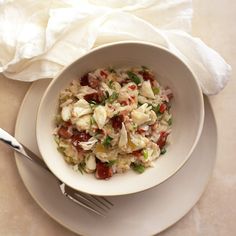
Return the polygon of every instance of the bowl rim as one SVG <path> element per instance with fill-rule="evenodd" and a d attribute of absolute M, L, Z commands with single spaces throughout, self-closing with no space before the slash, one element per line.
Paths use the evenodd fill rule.
<path fill-rule="evenodd" d="M 205 112 L 204 107 L 204 102 L 203 93 L 199 83 L 195 74 L 189 66 L 178 56 L 172 52 L 167 48 L 164 47 L 164 46 L 149 42 L 137 40 L 123 40 L 125 41 L 120 41 L 109 43 L 104 44 L 96 47 L 90 50 L 90 51 L 79 57 L 72 62 L 66 66 L 57 74 L 55 76 L 50 83 L 44 92 L 39 105 L 36 118 L 36 139 L 39 151 L 41 156 L 51 172 L 57 178 L 68 186 L 75 190 L 89 194 L 93 195 L 106 196 L 117 196 L 133 194 L 145 191 L 151 189 L 160 185 L 164 183 L 177 173 L 187 162 L 196 147 L 201 135 L 204 123 Z M 48 165 L 47 160 L 42 154 L 43 147 L 41 146 L 39 141 L 40 139 L 38 129 L 39 131 L 39 118 L 43 105 L 45 98 L 50 90 L 61 76 L 64 72 L 77 63 L 77 61 L 91 54 L 104 48 L 122 45 L 128 45 L 128 44 L 132 45 L 136 45 L 149 46 L 157 48 L 174 57 L 184 65 L 191 75 L 196 87 L 198 93 L 198 97 L 200 105 L 200 111 L 199 118 L 200 116 L 198 127 L 198 131 L 193 143 L 187 154 L 183 160 L 168 176 L 168 177 L 158 183 L 140 190 L 133 190 L 124 192 L 120 191 L 117 193 L 114 192 L 110 193 L 99 194 L 95 192 L 91 191 L 86 191 L 78 189 L 69 183 L 65 183 L 62 177 L 55 174 L 53 169 Z"/>

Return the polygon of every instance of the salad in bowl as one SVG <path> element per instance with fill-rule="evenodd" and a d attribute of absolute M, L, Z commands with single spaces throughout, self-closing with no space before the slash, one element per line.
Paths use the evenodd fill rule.
<path fill-rule="evenodd" d="M 157 158 L 166 152 L 166 146 L 168 142 L 168 138 L 171 133 L 172 116 L 170 112 L 171 102 L 173 95 L 169 87 L 163 88 L 159 83 L 153 72 L 148 68 L 144 66 L 138 67 L 106 68 L 100 68 L 86 73 L 82 77 L 72 81 L 69 86 L 60 92 L 58 111 L 56 118 L 54 134 L 58 149 L 62 154 L 65 160 L 68 164 L 73 166 L 73 169 L 81 172 L 92 173 L 99 179 L 108 179 L 117 173 L 123 173 L 131 169 L 139 173 L 144 172 L 146 168 L 152 167 Z"/>

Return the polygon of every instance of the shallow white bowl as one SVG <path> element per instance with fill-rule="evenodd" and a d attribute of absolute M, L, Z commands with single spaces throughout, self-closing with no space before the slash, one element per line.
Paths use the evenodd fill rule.
<path fill-rule="evenodd" d="M 198 141 L 202 130 L 204 117 L 204 109 L 203 96 L 200 88 L 193 74 L 187 66 L 177 57 L 165 49 L 151 44 L 136 42 L 121 42 L 111 44 L 97 48 L 74 62 L 63 70 L 50 84 L 45 92 L 40 104 L 37 117 L 36 132 L 39 149 L 45 162 L 49 168 L 58 178 L 69 186 L 77 190 L 91 194 L 107 196 L 128 194 L 142 191 L 155 186 L 166 180 L 176 173 L 188 160 Z M 161 85 L 170 87 L 174 95 L 171 111 L 173 115 L 173 122 L 171 144 L 167 148 L 166 154 L 161 156 L 155 163 L 155 167 L 149 168 L 142 174 L 138 174 L 131 170 L 127 173 L 114 175 L 110 180 L 97 180 L 93 174 L 82 174 L 73 170 L 64 160 L 61 154 L 57 151 L 57 147 L 52 134 L 55 127 L 54 120 L 58 105 L 58 99 L 60 91 L 68 86 L 73 79 L 79 78 L 86 73 L 97 68 L 112 66 L 116 67 L 127 66 L 140 66 L 145 65 L 154 71 L 158 76 L 158 80 Z"/>

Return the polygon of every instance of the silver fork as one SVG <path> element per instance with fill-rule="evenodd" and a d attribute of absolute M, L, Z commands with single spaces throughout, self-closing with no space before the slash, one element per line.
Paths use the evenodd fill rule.
<path fill-rule="evenodd" d="M 0 128 L 0 141 L 1 141 L 10 146 L 13 150 L 17 152 L 27 159 L 35 163 L 48 172 L 57 180 L 58 184 L 63 195 L 77 204 L 101 216 L 105 217 L 108 210 L 110 210 L 113 205 L 113 203 L 112 203 L 105 198 L 100 196 L 96 196 L 83 193 L 75 190 L 71 188 L 64 183 L 62 182 L 54 175 L 52 173 L 48 168 L 42 159 L 41 159 L 35 154 L 30 150 L 18 141 L 14 137 L 4 130 Z"/>

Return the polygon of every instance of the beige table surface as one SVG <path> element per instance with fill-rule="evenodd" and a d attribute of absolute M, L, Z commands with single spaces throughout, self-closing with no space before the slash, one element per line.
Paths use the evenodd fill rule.
<path fill-rule="evenodd" d="M 232 77 L 226 88 L 219 94 L 210 98 L 217 122 L 219 141 L 217 160 L 213 175 L 203 195 L 199 201 L 188 214 L 175 225 L 160 234 L 162 236 L 236 236 L 236 122 L 236 76 L 233 70 Z M 75 234 L 62 227 L 48 216 L 34 201 L 28 193 L 21 180 L 18 173 L 12 151 L 0 143 L 0 236 L 55 236 L 71 236 Z M 210 46 L 218 51 L 235 70 L 236 68 L 236 0 L 194 0 L 194 5 L 193 34 L 200 37 Z M 30 84 L 26 83 L 13 81 L 0 76 L 0 126 L 13 134 L 16 119 L 20 104 Z"/>

